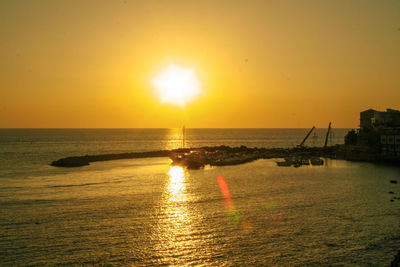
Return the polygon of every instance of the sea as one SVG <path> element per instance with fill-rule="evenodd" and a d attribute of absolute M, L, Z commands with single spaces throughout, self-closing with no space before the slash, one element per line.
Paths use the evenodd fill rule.
<path fill-rule="evenodd" d="M 322 166 L 280 167 L 276 164 L 277 159 L 261 159 L 241 165 L 188 170 L 178 166 L 172 166 L 169 158 L 147 158 L 96 162 L 84 167 L 70 168 L 53 167 L 49 165 L 54 160 L 70 156 L 157 150 L 166 149 L 223 145 L 257 147 L 294 147 L 302 141 L 310 129 L 192 129 L 188 128 L 183 141 L 181 129 L 0 129 L 0 266 L 104 265 L 127 266 L 306 266 L 388 266 L 400 247 L 400 184 L 391 183 L 391 179 L 400 182 L 400 167 L 327 159 Z M 306 146 L 323 146 L 327 129 L 316 129 L 305 142 Z M 328 137 L 329 145 L 342 144 L 348 129 L 334 129 Z"/>

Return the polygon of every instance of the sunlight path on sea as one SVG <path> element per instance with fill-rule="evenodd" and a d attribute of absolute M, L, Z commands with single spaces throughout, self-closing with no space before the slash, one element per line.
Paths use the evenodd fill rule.
<path fill-rule="evenodd" d="M 159 263 L 164 264 L 181 264 L 195 261 L 197 259 L 202 258 L 206 255 L 200 255 L 202 250 L 198 248 L 204 247 L 205 240 L 196 237 L 195 221 L 200 219 L 201 215 L 189 207 L 189 203 L 191 196 L 187 191 L 187 185 L 188 173 L 182 167 L 176 166 L 171 166 L 168 172 L 168 176 L 169 180 L 165 186 L 160 207 L 160 212 L 154 239 L 158 241 L 155 248 L 159 255 Z"/>

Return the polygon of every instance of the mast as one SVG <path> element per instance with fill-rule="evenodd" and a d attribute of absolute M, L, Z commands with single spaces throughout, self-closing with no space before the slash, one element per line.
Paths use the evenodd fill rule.
<path fill-rule="evenodd" d="M 183 125 L 182 130 L 182 148 L 185 148 L 185 133 L 186 135 L 185 131 L 186 133 L 185 125 Z"/>
<path fill-rule="evenodd" d="M 324 147 L 325 148 L 326 148 L 328 143 L 328 139 L 331 129 L 331 122 L 329 122 L 329 124 L 325 140 Z"/>

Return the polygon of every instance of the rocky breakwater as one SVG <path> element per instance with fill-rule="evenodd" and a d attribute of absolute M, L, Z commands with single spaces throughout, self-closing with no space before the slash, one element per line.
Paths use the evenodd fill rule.
<path fill-rule="evenodd" d="M 191 151 L 183 153 L 171 153 L 171 159 L 173 160 L 173 164 L 178 165 L 185 166 L 190 169 L 198 169 L 203 167 L 206 165 L 216 166 L 235 165 L 250 162 L 259 159 L 294 157 L 303 158 L 325 157 L 336 158 L 336 147 L 318 148 L 293 148 L 289 149 L 283 148 L 249 148 L 245 146 L 237 147 L 220 146 L 218 147 L 208 147 L 193 149 Z"/>
<path fill-rule="evenodd" d="M 58 167 L 79 167 L 88 165 L 92 162 L 101 161 L 154 157 L 171 157 L 173 164 L 185 166 L 191 169 L 198 169 L 208 164 L 213 166 L 236 165 L 262 158 L 283 158 L 291 156 L 302 157 L 326 157 L 335 158 L 337 149 L 336 147 L 319 148 L 315 147 L 311 148 L 251 148 L 244 146 L 237 147 L 221 146 L 214 146 L 216 147 L 185 148 L 170 150 L 164 150 L 144 152 L 92 155 L 66 157 L 52 162 L 50 165 Z"/>
<path fill-rule="evenodd" d="M 79 167 L 83 166 L 88 165 L 92 162 L 101 161 L 105 161 L 123 159 L 143 158 L 154 157 L 168 157 L 171 151 L 165 150 L 159 150 L 161 151 L 139 152 L 126 153 L 110 154 L 91 155 L 79 156 L 75 156 L 63 158 L 52 162 L 50 165 L 58 167 Z"/>

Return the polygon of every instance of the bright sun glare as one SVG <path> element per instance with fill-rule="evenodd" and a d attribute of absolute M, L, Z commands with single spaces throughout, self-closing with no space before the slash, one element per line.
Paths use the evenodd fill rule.
<path fill-rule="evenodd" d="M 161 99 L 161 102 L 166 103 L 174 104 L 178 105 L 183 106 L 188 102 L 192 100 L 201 92 L 198 80 L 195 73 L 193 69 L 188 69 L 180 67 L 173 65 L 169 65 L 167 69 L 161 72 L 158 76 L 154 78 L 153 83 Z"/>

